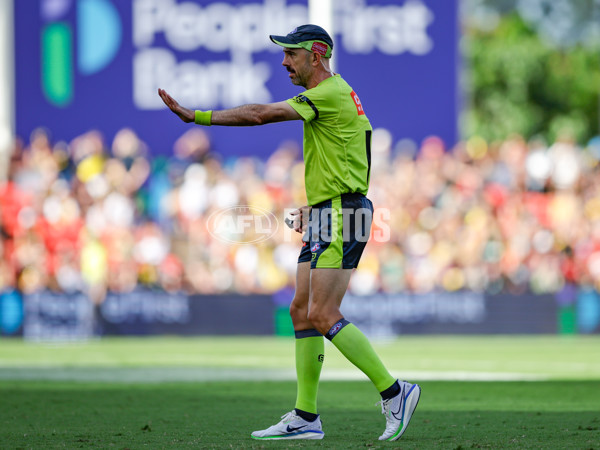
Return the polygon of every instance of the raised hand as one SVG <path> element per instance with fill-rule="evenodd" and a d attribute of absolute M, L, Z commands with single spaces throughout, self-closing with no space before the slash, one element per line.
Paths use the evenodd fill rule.
<path fill-rule="evenodd" d="M 164 90 L 159 88 L 158 90 L 158 94 L 161 98 L 167 107 L 174 113 L 183 121 L 187 123 L 194 122 L 195 116 L 194 111 L 187 108 L 183 107 Z"/>

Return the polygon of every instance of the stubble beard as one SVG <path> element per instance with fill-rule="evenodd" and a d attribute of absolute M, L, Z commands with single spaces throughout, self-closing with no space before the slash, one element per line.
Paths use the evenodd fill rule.
<path fill-rule="evenodd" d="M 308 56 L 302 68 L 301 73 L 297 70 L 294 70 L 295 77 L 292 79 L 292 83 L 295 85 L 301 86 L 307 89 L 308 81 L 308 77 L 305 75 L 310 73 L 310 64 Z"/>
<path fill-rule="evenodd" d="M 306 84 L 300 77 L 296 76 L 296 78 L 292 79 L 292 83 L 295 85 L 301 86 L 306 88 Z"/>

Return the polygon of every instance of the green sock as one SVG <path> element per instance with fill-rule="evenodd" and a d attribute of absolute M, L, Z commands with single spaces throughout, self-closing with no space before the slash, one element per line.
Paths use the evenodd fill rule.
<path fill-rule="evenodd" d="M 374 384 L 378 392 L 382 392 L 394 384 L 396 380 L 387 370 L 374 350 L 366 336 L 352 323 L 346 323 L 331 339 L 331 341 L 349 361 L 367 375 Z"/>
<path fill-rule="evenodd" d="M 320 375 L 323 363 L 324 353 L 324 340 L 322 335 L 318 331 L 314 330 L 304 330 L 296 332 L 295 352 L 296 360 L 297 386 L 297 396 L 295 408 L 304 411 L 315 414 L 317 413 L 317 395 Z"/>

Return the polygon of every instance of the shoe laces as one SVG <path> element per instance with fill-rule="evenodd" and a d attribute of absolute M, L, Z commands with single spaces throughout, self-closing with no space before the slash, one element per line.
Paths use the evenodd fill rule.
<path fill-rule="evenodd" d="M 389 416 L 391 403 L 392 403 L 392 399 L 387 399 L 383 400 L 383 399 L 374 404 L 376 405 L 374 406 L 381 406 L 382 414 L 383 414 L 387 417 Z"/>
<path fill-rule="evenodd" d="M 286 423 L 290 422 L 298 417 L 294 409 L 291 411 L 281 416 L 281 421 L 282 423 Z"/>

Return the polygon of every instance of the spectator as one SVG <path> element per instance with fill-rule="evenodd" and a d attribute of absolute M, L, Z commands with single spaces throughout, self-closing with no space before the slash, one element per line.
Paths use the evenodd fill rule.
<path fill-rule="evenodd" d="M 109 152 L 98 132 L 87 133 L 68 143 L 53 143 L 43 130 L 36 131 L 23 149 L 18 142 L 10 162 L 7 180 L 0 184 L 0 248 L 3 258 L 0 268 L 0 287 L 4 290 L 16 288 L 26 293 L 49 289 L 65 292 L 85 292 L 97 302 L 102 302 L 107 291 L 128 292 L 140 287 L 208 294 L 229 292 L 270 293 L 294 284 L 295 268 L 286 263 L 300 244 L 298 237 L 281 226 L 268 240 L 261 240 L 253 226 L 235 235 L 234 242 L 223 242 L 211 229 L 211 221 L 221 212 L 244 204 L 275 216 L 281 225 L 285 208 L 304 203 L 303 168 L 296 143 L 285 142 L 265 161 L 249 158 L 223 159 L 212 153 L 209 138 L 200 130 L 189 131 L 174 144 L 174 156 L 149 158 L 149 150 L 131 129 L 123 129 L 115 136 Z M 391 134 L 385 130 L 374 131 L 371 196 L 381 219 L 374 222 L 372 239 L 349 287 L 354 294 L 470 290 L 474 291 L 551 293 L 560 291 L 565 284 L 586 284 L 600 289 L 600 179 L 597 169 L 600 158 L 600 138 L 593 139 L 584 150 L 566 137 L 548 145 L 536 139 L 528 142 L 516 136 L 499 143 L 488 143 L 476 136 L 449 149 L 436 137 L 427 138 L 419 148 L 408 140 L 393 145 Z"/>

